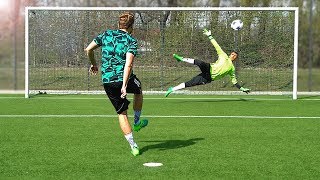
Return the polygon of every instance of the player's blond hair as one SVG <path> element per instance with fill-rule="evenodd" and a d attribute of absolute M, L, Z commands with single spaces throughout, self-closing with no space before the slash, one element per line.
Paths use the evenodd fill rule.
<path fill-rule="evenodd" d="M 127 29 L 131 27 L 133 27 L 134 21 L 134 14 L 130 12 L 126 12 L 122 13 L 119 17 L 119 29 Z"/>

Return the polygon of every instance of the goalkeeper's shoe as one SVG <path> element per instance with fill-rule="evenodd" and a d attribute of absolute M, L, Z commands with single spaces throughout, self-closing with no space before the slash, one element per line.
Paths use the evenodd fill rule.
<path fill-rule="evenodd" d="M 138 121 L 141 123 L 137 124 L 134 124 L 133 126 L 133 130 L 137 132 L 142 128 L 146 127 L 148 124 L 148 120 L 146 119 Z"/>
<path fill-rule="evenodd" d="M 139 148 L 137 147 L 133 147 L 131 150 L 131 154 L 134 156 L 138 156 L 140 153 Z"/>
<path fill-rule="evenodd" d="M 173 87 L 169 87 L 165 95 L 165 97 L 168 97 L 173 91 Z"/>
<path fill-rule="evenodd" d="M 173 54 L 173 56 L 178 62 L 182 61 L 183 57 L 180 56 L 176 54 Z"/>

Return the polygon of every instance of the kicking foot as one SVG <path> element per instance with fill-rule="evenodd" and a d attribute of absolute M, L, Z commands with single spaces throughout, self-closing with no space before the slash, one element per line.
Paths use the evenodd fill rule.
<path fill-rule="evenodd" d="M 173 54 L 173 56 L 178 62 L 182 61 L 183 57 L 180 56 L 176 54 Z"/>
<path fill-rule="evenodd" d="M 165 95 L 165 97 L 168 97 L 173 91 L 173 87 L 169 87 Z"/>
<path fill-rule="evenodd" d="M 148 120 L 146 119 L 142 120 L 141 119 L 139 124 L 134 124 L 133 126 L 133 130 L 137 132 L 142 128 L 146 127 L 148 124 Z"/>

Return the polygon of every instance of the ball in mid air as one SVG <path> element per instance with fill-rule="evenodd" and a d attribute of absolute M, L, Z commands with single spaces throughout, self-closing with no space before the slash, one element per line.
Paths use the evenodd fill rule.
<path fill-rule="evenodd" d="M 235 30 L 239 30 L 242 29 L 243 25 L 243 22 L 239 19 L 235 20 L 231 23 L 231 28 Z"/>

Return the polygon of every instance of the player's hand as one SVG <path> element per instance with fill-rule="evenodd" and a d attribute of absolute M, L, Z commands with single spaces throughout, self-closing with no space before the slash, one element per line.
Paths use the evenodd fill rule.
<path fill-rule="evenodd" d="M 122 87 L 121 90 L 121 96 L 120 96 L 123 100 L 125 98 L 127 94 L 126 87 Z"/>
<path fill-rule="evenodd" d="M 203 34 L 209 37 L 210 35 L 211 37 L 211 30 L 204 29 L 203 32 Z"/>
<path fill-rule="evenodd" d="M 91 65 L 89 71 L 91 75 L 97 75 L 98 71 L 98 67 L 94 65 Z"/>
<path fill-rule="evenodd" d="M 242 87 L 239 89 L 243 92 L 247 93 L 247 95 L 250 91 L 250 89 Z"/>

